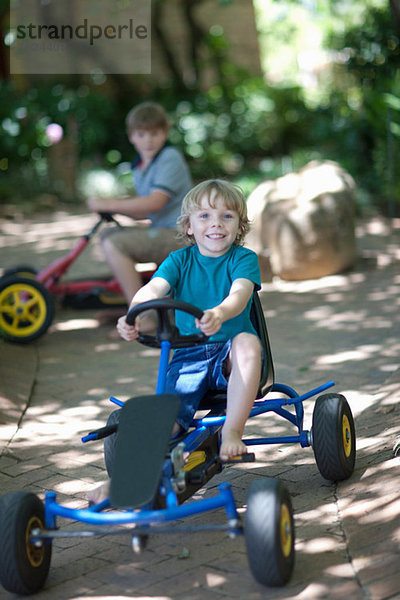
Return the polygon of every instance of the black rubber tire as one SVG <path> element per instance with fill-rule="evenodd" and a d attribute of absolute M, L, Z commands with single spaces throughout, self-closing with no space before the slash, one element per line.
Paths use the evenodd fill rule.
<path fill-rule="evenodd" d="M 17 265 L 17 266 L 6 269 L 0 279 L 0 283 L 6 278 L 13 276 L 25 277 L 30 278 L 34 278 L 37 273 L 36 269 L 28 265 Z"/>
<path fill-rule="evenodd" d="M 282 586 L 288 582 L 293 571 L 295 558 L 294 546 L 295 536 L 292 504 L 289 493 L 283 483 L 277 479 L 271 478 L 254 480 L 249 487 L 247 498 L 247 510 L 245 515 L 244 528 L 247 555 L 250 569 L 256 581 L 266 586 Z"/>
<path fill-rule="evenodd" d="M 1 527 L 1 521 L 5 513 L 6 509 L 12 500 L 12 498 L 13 494 L 9 493 L 0 498 L 0 529 Z"/>
<path fill-rule="evenodd" d="M 27 492 L 13 492 L 4 496 L 1 500 L 0 507 L 0 581 L 4 588 L 14 594 L 27 595 L 35 593 L 42 588 L 46 580 L 50 566 L 52 546 L 50 540 L 40 547 L 35 547 L 29 540 L 29 534 L 32 529 L 44 527 L 44 505 L 35 494 Z"/>
<path fill-rule="evenodd" d="M 322 476 L 326 479 L 332 481 L 340 481 L 349 478 L 354 470 L 356 454 L 356 438 L 354 420 L 346 398 L 340 394 L 329 393 L 319 396 L 316 401 L 313 412 L 312 433 L 312 444 L 317 465 Z"/>
<path fill-rule="evenodd" d="M 114 460 L 115 452 L 115 448 L 117 433 L 114 433 L 104 438 L 104 456 L 105 464 L 107 471 L 109 477 L 111 477 Z M 121 409 L 117 409 L 110 414 L 106 426 L 118 424 L 120 419 Z"/>
<path fill-rule="evenodd" d="M 0 332 L 6 340 L 18 343 L 28 343 L 42 336 L 47 330 L 52 322 L 54 315 L 54 304 L 52 296 L 44 285 L 32 278 L 11 276 L 0 281 Z"/>

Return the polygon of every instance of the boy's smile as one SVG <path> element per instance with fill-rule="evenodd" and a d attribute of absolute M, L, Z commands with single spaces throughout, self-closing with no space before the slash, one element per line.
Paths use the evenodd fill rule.
<path fill-rule="evenodd" d="M 239 216 L 236 211 L 228 208 L 220 198 L 211 198 L 212 206 L 209 203 L 208 196 L 201 197 L 200 208 L 194 211 L 190 216 L 190 224 L 188 230 L 188 234 L 193 236 L 201 254 L 205 256 L 216 257 L 221 256 L 227 252 L 235 241 L 239 230 Z"/>

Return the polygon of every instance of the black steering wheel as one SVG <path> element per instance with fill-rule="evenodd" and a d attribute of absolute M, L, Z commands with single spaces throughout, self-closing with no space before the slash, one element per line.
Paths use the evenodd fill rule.
<path fill-rule="evenodd" d="M 102 221 L 108 222 L 108 223 L 112 222 L 119 227 L 122 228 L 121 224 L 115 218 L 112 213 L 108 212 L 103 212 L 103 211 L 98 213 Z"/>
<path fill-rule="evenodd" d="M 145 311 L 154 310 L 157 312 L 158 324 L 156 335 L 144 334 L 139 333 L 138 341 L 145 345 L 153 347 L 161 347 L 161 341 L 169 341 L 172 348 L 183 348 L 206 343 L 209 337 L 201 332 L 197 334 L 186 335 L 182 335 L 177 328 L 171 321 L 169 312 L 171 309 L 183 311 L 191 315 L 196 318 L 201 319 L 203 315 L 203 311 L 196 307 L 188 303 L 170 298 L 161 298 L 138 304 L 129 310 L 126 317 L 126 321 L 128 325 L 133 325 L 138 315 Z"/>

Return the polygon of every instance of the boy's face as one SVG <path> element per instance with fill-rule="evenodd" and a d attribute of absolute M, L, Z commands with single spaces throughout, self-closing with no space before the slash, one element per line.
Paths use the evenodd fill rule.
<path fill-rule="evenodd" d="M 161 128 L 156 128 L 154 129 L 135 129 L 129 136 L 129 140 L 133 145 L 144 161 L 151 161 L 163 147 L 167 139 L 168 131 Z"/>
<path fill-rule="evenodd" d="M 221 256 L 227 252 L 235 241 L 239 228 L 239 216 L 237 212 L 227 207 L 221 198 L 211 199 L 215 207 L 210 206 L 207 196 L 202 196 L 200 204 L 200 208 L 194 211 L 190 216 L 190 221 L 188 230 L 188 234 L 193 236 L 201 254 L 205 256 L 216 257 Z"/>

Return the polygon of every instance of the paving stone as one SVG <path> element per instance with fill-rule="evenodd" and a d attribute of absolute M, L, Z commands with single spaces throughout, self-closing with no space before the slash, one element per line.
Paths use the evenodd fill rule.
<path fill-rule="evenodd" d="M 390 554 L 387 552 L 380 554 L 376 552 L 369 556 L 363 556 L 355 559 L 354 564 L 360 581 L 365 585 L 380 581 L 398 574 L 399 568 L 399 562 L 400 558 L 399 553 L 395 554 Z"/>
<path fill-rule="evenodd" d="M 356 418 L 357 456 L 355 472 L 347 482 L 331 483 L 321 477 L 311 448 L 281 444 L 255 448 L 257 462 L 225 469 L 195 494 L 195 499 L 215 496 L 220 482 L 230 482 L 240 514 L 244 515 L 248 485 L 256 478 L 279 477 L 292 495 L 296 527 L 296 562 L 292 580 L 283 588 L 265 588 L 254 581 L 248 567 L 244 539 L 231 539 L 219 533 L 151 535 L 147 549 L 140 555 L 133 554 L 129 535 L 103 536 L 94 539 L 68 538 L 54 541 L 52 565 L 45 589 L 34 596 L 40 600 L 116 599 L 122 597 L 183 600 L 259 599 L 314 600 L 324 599 L 379 600 L 400 598 L 399 564 L 400 532 L 400 458 L 392 458 L 393 443 L 400 434 L 400 370 L 398 364 L 400 333 L 398 247 L 400 229 L 394 230 L 395 239 L 366 235 L 360 240 L 366 249 L 370 243 L 386 260 L 385 266 L 372 267 L 361 260 L 353 272 L 309 282 L 274 282 L 263 285 L 261 297 L 266 313 L 278 379 L 302 393 L 332 379 L 337 381 L 333 390 L 346 395 Z M 104 424 L 115 406 L 108 401 L 111 394 L 124 400 L 140 393 L 153 393 L 158 351 L 107 339 L 110 328 L 96 326 L 96 313 L 58 309 L 54 325 L 44 337 L 30 345 L 23 346 L 0 343 L 0 493 L 28 488 L 43 498 L 45 490 L 56 490 L 58 502 L 75 508 L 86 506 L 86 491 L 105 478 L 103 443 L 80 444 L 82 434 Z M 273 413 L 249 421 L 244 437 L 290 435 L 294 427 Z M 224 522 L 224 510 L 191 518 L 193 524 Z M 16 262 L 27 262 L 23 258 L 28 246 L 21 235 L 11 250 Z M 315 397 L 304 402 L 304 428 L 310 429 Z M 78 525 L 59 518 L 59 526 L 70 532 Z M 73 217 L 56 217 L 66 224 L 66 231 L 71 231 Z M 40 257 L 46 265 L 52 250 Z"/>
<path fill-rule="evenodd" d="M 400 573 L 390 575 L 386 576 L 385 579 L 374 583 L 369 586 L 369 589 L 371 600 L 384 600 L 399 597 L 400 593 Z"/>

